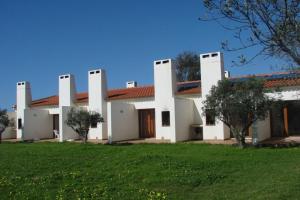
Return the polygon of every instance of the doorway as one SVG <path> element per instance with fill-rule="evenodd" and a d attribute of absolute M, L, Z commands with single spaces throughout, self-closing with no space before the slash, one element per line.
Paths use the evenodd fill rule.
<path fill-rule="evenodd" d="M 53 138 L 54 138 L 58 137 L 55 135 L 55 131 L 58 132 L 59 132 L 59 115 L 58 114 L 54 114 L 53 117 Z"/>
<path fill-rule="evenodd" d="M 272 137 L 280 137 L 295 136 L 299 136 L 300 134 L 300 125 L 299 121 L 300 107 L 300 101 L 285 101 L 283 106 L 274 108 L 271 111 L 271 132 Z"/>
<path fill-rule="evenodd" d="M 143 109 L 145 110 L 140 110 L 138 111 L 139 117 L 139 137 L 142 138 L 151 138 L 155 137 L 155 109 Z"/>

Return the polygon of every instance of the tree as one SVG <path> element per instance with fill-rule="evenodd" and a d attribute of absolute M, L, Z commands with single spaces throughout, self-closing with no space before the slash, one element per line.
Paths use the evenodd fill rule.
<path fill-rule="evenodd" d="M 217 86 L 213 86 L 209 94 L 204 102 L 203 112 L 205 116 L 210 116 L 214 117 L 223 122 L 230 128 L 230 134 L 235 137 L 240 147 L 245 147 L 245 136 L 247 131 L 252 124 L 258 120 L 264 120 L 268 116 L 268 112 L 273 104 L 274 101 L 266 95 L 267 90 L 264 87 L 264 81 L 260 79 L 252 78 L 244 80 L 237 80 L 235 81 L 226 79 L 218 82 Z"/>
<path fill-rule="evenodd" d="M 2 141 L 2 134 L 6 129 L 9 125 L 10 121 L 8 116 L 7 114 L 7 110 L 4 109 L 0 109 L 0 144 Z"/>
<path fill-rule="evenodd" d="M 249 59 L 248 59 L 243 55 L 239 56 L 240 60 L 239 63 L 235 62 L 233 64 L 246 64 L 250 62 L 258 56 L 262 55 L 268 57 L 276 57 L 281 59 L 285 59 L 300 66 L 300 0 L 218 0 L 203 0 L 203 3 L 207 11 L 206 15 L 199 20 L 215 21 L 227 30 L 233 31 L 235 34 L 234 36 L 239 42 L 241 46 L 230 48 L 227 41 L 222 43 L 222 48 L 228 51 L 238 51 L 248 48 L 257 47 L 261 48 L 258 52 Z"/>
<path fill-rule="evenodd" d="M 86 143 L 90 127 L 93 126 L 97 126 L 98 123 L 104 122 L 104 120 L 99 113 L 89 111 L 82 109 L 78 109 L 70 108 L 72 109 L 68 112 L 67 117 L 66 124 L 74 130 L 79 136 L 82 139 L 83 143 Z"/>
<path fill-rule="evenodd" d="M 200 74 L 200 60 L 199 55 L 198 55 L 195 53 L 186 51 L 176 56 L 178 57 L 175 58 L 176 70 L 177 79 L 179 82 L 188 81 L 199 80 L 201 79 Z"/>

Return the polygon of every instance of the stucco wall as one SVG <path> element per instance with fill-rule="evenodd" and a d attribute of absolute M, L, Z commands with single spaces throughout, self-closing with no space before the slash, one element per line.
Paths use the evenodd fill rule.
<path fill-rule="evenodd" d="M 280 88 L 280 91 L 278 92 L 268 93 L 267 95 L 272 98 L 284 100 L 300 100 L 300 87 L 298 86 L 296 87 L 284 87 Z"/>
<path fill-rule="evenodd" d="M 268 117 L 264 120 L 257 121 L 254 125 L 257 129 L 257 136 L 258 142 L 262 141 L 271 137 L 271 132 L 270 121 L 270 117 L 268 114 Z M 252 129 L 253 131 L 253 126 Z"/>
<path fill-rule="evenodd" d="M 135 139 L 139 138 L 139 131 L 138 112 L 135 108 L 134 105 L 125 103 L 117 102 L 108 102 L 108 136 L 109 142 L 112 142 L 126 140 Z"/>
<path fill-rule="evenodd" d="M 24 112 L 23 136 L 23 140 L 42 139 L 48 138 L 52 138 L 53 136 L 52 126 L 53 124 L 53 119 L 52 117 L 47 110 L 33 109 L 25 109 Z"/>
<path fill-rule="evenodd" d="M 67 119 L 67 115 L 71 108 L 71 107 L 66 106 L 62 106 L 61 108 L 60 106 L 60 113 L 59 118 L 60 130 L 59 132 L 60 136 L 60 140 L 61 142 L 67 140 L 71 140 L 78 139 L 79 137 L 77 133 L 73 131 L 73 129 L 68 126 L 65 122 Z"/>
<path fill-rule="evenodd" d="M 193 101 L 188 99 L 184 99 L 176 98 L 175 101 L 175 109 L 176 117 L 175 115 L 176 121 L 176 142 L 181 141 L 189 140 L 191 137 L 191 125 L 193 124 L 194 120 L 193 111 L 194 107 L 194 103 Z"/>

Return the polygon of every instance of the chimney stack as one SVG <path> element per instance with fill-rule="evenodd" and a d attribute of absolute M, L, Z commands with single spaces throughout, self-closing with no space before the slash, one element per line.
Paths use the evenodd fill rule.
<path fill-rule="evenodd" d="M 92 139 L 107 139 L 107 105 L 106 101 L 107 95 L 107 83 L 105 70 L 101 69 L 96 69 L 98 70 L 93 70 L 88 72 L 88 84 L 89 106 L 89 110 L 97 112 L 104 118 L 104 122 L 102 123 L 97 124 L 97 127 L 92 127 L 90 130 L 89 138 Z"/>
<path fill-rule="evenodd" d="M 60 75 L 59 78 L 59 105 L 60 107 L 65 106 L 72 106 L 75 104 L 76 100 L 76 89 L 74 76 L 71 74 L 68 74 L 64 75 Z"/>

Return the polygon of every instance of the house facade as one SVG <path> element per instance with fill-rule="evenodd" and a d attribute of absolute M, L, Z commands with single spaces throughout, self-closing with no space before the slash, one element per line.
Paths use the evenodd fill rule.
<path fill-rule="evenodd" d="M 174 62 L 170 59 L 157 60 L 153 62 L 154 76 L 154 86 L 138 86 L 135 81 L 127 82 L 126 88 L 108 90 L 105 69 L 97 69 L 88 72 L 88 93 L 77 93 L 74 75 L 68 74 L 58 76 L 59 90 L 58 95 L 32 101 L 30 83 L 25 81 L 17 82 L 17 103 L 16 108 L 17 138 L 24 140 L 46 139 L 55 137 L 54 132 L 58 133 L 59 141 L 73 140 L 79 137 L 65 122 L 67 114 L 72 107 L 85 109 L 98 112 L 104 117 L 105 122 L 90 128 L 89 139 L 107 140 L 113 142 L 146 138 L 152 138 L 174 142 L 196 139 L 211 140 L 225 140 L 231 137 L 228 127 L 223 123 L 215 119 L 202 115 L 202 103 L 213 85 L 224 78 L 241 79 L 248 77 L 230 77 L 228 72 L 224 71 L 223 53 L 217 52 L 200 54 L 201 74 L 201 81 L 177 82 Z M 258 121 L 249 130 L 249 136 L 259 141 L 272 137 L 283 137 L 291 134 L 300 136 L 300 128 L 297 117 L 300 113 L 300 73 L 292 73 L 285 72 L 266 75 L 257 75 L 266 80 L 265 86 L 274 90 L 269 96 L 281 99 L 286 102 L 285 107 L 270 111 L 269 116 L 263 121 Z M 280 87 L 280 92 L 275 91 L 276 87 Z"/>

